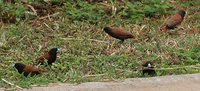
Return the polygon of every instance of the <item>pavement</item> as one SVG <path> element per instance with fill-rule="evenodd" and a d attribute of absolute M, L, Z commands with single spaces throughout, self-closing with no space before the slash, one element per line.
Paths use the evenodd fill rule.
<path fill-rule="evenodd" d="M 90 82 L 78 84 L 60 84 L 54 85 L 56 84 L 50 84 L 49 86 L 45 87 L 34 87 L 31 89 L 25 89 L 22 91 L 200 91 L 200 73 L 196 74 L 194 74 L 178 75 L 164 76 L 158 77 L 140 78 L 132 78 L 121 81 L 109 82 Z"/>

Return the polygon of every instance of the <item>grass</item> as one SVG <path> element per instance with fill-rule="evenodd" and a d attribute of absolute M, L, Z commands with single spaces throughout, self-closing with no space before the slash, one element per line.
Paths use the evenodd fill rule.
<path fill-rule="evenodd" d="M 6 18 L 9 21 L 4 21 L 0 22 L 0 59 L 0 77 L 21 87 L 25 88 L 29 88 L 34 85 L 46 85 L 49 83 L 78 83 L 94 81 L 109 81 L 128 78 L 142 77 L 146 77 L 141 74 L 141 64 L 147 60 L 154 60 L 157 64 L 157 72 L 158 76 L 180 74 L 191 74 L 200 72 L 199 64 L 200 62 L 200 38 L 199 29 L 200 29 L 199 1 L 195 0 L 196 2 L 187 1 L 183 2 L 167 2 L 158 7 L 165 7 L 160 10 L 149 11 L 149 7 L 159 6 L 157 1 L 154 6 L 146 6 L 145 12 L 136 11 L 139 13 L 132 15 L 136 6 L 130 6 L 130 4 L 135 4 L 128 1 L 124 4 L 117 1 L 109 1 L 108 3 L 102 2 L 101 3 L 93 2 L 89 3 L 77 0 L 76 4 L 65 2 L 65 5 L 57 7 L 54 12 L 48 12 L 52 16 L 48 18 L 46 13 L 40 15 L 40 13 L 36 16 L 31 13 L 33 11 L 19 5 L 23 3 L 17 2 L 16 7 L 12 6 L 13 3 L 8 3 L 9 10 L 4 12 L 11 12 L 12 19 Z M 19 74 L 12 66 L 15 62 L 21 62 L 25 64 L 33 64 L 38 57 L 53 47 L 57 47 L 62 49 L 55 64 L 48 68 L 50 72 L 32 77 L 25 77 Z M 183 8 L 187 10 L 187 15 L 181 26 L 183 26 L 184 30 L 174 30 L 184 34 L 180 35 L 171 35 L 158 32 L 160 27 L 166 19 L 178 9 L 183 9 Z M 127 40 L 122 44 L 118 43 L 119 41 L 109 36 L 102 31 L 102 28 L 109 25 L 119 27 L 131 32 L 139 37 L 139 41 L 131 40 L 132 39 Z M 0 80 L 0 87 L 10 88 L 10 85 L 7 84 Z M 117 9 L 116 13 L 113 13 L 112 6 L 115 6 Z M 139 1 L 136 5 L 148 5 L 148 3 L 142 4 Z M 2 21 L 4 17 L 9 17 L 4 14 L 0 16 Z M 191 31 L 199 31 L 195 34 L 189 34 Z M 18 13 L 11 11 L 21 9 Z M 151 15 L 149 17 L 145 16 L 146 12 Z M 157 13 L 162 10 L 166 11 L 161 13 Z M 17 20 L 12 20 L 14 16 Z M 151 13 L 155 11 L 156 13 Z"/>

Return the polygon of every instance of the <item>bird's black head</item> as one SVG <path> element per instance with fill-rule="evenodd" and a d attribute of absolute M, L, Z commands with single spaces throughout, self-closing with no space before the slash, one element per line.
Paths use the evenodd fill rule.
<path fill-rule="evenodd" d="M 108 33 L 112 30 L 111 29 L 110 27 L 104 27 L 103 30 L 104 31 L 107 33 Z"/>
<path fill-rule="evenodd" d="M 182 19 L 186 14 L 187 13 L 183 10 L 181 10 L 177 13 L 180 15 L 181 15 Z"/>
<path fill-rule="evenodd" d="M 57 56 L 57 53 L 61 50 L 57 48 L 52 48 L 48 53 L 50 56 L 52 61 L 55 61 Z M 49 61 L 48 60 L 48 62 L 49 62 Z"/>
<path fill-rule="evenodd" d="M 154 65 L 152 61 L 148 61 L 143 64 L 144 67 L 153 68 Z"/>
<path fill-rule="evenodd" d="M 56 48 L 52 48 L 48 53 L 51 55 L 55 55 L 56 57 L 57 53 L 61 50 L 57 48 Z"/>
<path fill-rule="evenodd" d="M 24 68 L 25 68 L 26 65 L 25 65 L 21 63 L 16 63 L 14 66 L 18 71 L 20 74 L 22 73 Z"/>

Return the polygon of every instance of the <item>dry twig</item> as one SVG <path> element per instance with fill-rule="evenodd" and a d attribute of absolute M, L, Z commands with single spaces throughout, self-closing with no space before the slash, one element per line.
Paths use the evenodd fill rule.
<path fill-rule="evenodd" d="M 2 78 L 1 80 L 8 84 L 12 86 L 14 86 L 19 89 L 22 90 L 23 88 L 10 82 Z"/>
<path fill-rule="evenodd" d="M 26 5 L 33 11 L 33 14 L 37 16 L 37 12 L 34 8 L 34 7 L 30 5 Z"/>
<path fill-rule="evenodd" d="M 78 41 L 86 40 L 98 42 L 104 43 L 108 43 L 110 42 L 104 41 L 93 39 L 86 39 L 82 38 L 84 39 L 72 38 L 63 38 L 61 39 L 68 40 L 80 40 Z"/>
<path fill-rule="evenodd" d="M 104 76 L 106 74 L 95 74 L 93 75 L 86 75 L 82 77 L 84 78 L 93 77 Z"/>

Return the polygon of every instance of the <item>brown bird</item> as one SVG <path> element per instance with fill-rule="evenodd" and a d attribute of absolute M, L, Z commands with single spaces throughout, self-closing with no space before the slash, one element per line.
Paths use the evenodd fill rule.
<path fill-rule="evenodd" d="M 36 58 L 37 63 L 44 64 L 46 58 L 48 64 L 50 65 L 56 61 L 57 53 L 61 50 L 57 48 L 52 48 L 50 51 L 37 59 Z"/>
<path fill-rule="evenodd" d="M 177 27 L 179 25 L 180 25 L 183 20 L 185 15 L 186 15 L 186 12 L 184 10 L 180 10 L 179 12 L 178 10 L 178 13 L 170 17 L 170 20 L 169 18 L 164 27 L 164 30 L 162 31 L 166 32 L 171 29 L 173 29 Z"/>
<path fill-rule="evenodd" d="M 142 69 L 143 76 L 145 74 L 152 75 L 152 76 L 156 74 L 155 67 L 156 66 L 154 62 L 150 61 L 145 61 L 147 62 L 144 62 L 142 66 L 143 66 L 143 71 Z"/>
<path fill-rule="evenodd" d="M 103 30 L 109 35 L 113 37 L 122 41 L 122 42 L 127 39 L 131 38 L 135 38 L 130 32 L 124 31 L 121 29 L 113 27 L 104 27 Z"/>
<path fill-rule="evenodd" d="M 27 77 L 30 73 L 31 75 L 32 76 L 37 75 L 43 73 L 41 72 L 45 72 L 49 71 L 46 69 L 42 69 L 35 66 L 22 64 L 23 63 L 17 63 L 13 66 L 16 68 L 20 74 L 24 73 L 22 74 Z"/>

